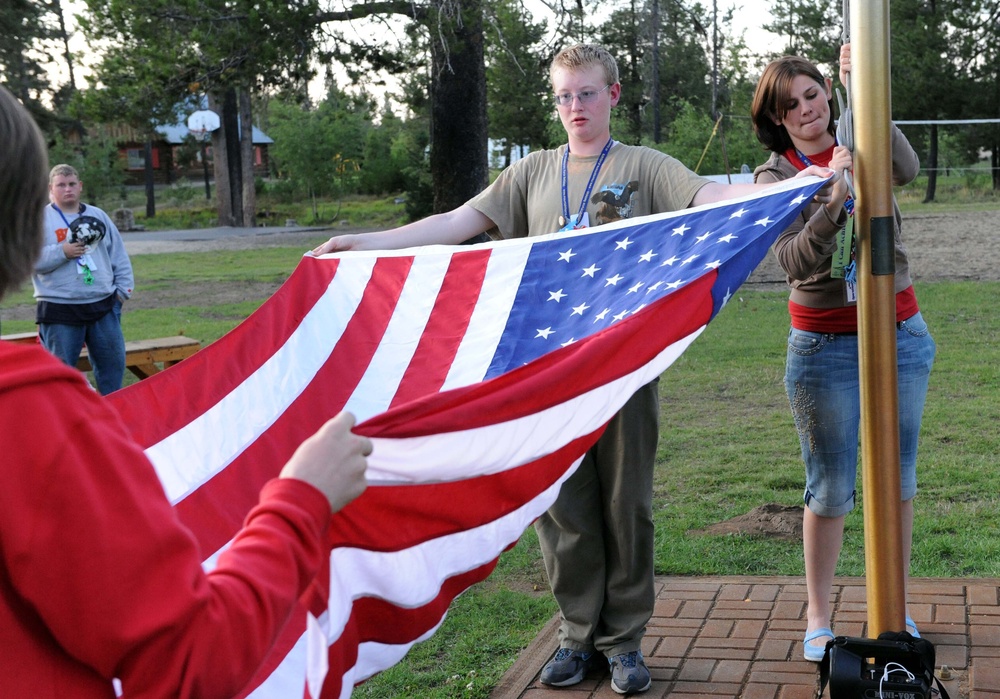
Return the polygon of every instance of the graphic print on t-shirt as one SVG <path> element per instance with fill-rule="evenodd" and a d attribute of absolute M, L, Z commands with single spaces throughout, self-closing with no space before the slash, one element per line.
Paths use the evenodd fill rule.
<path fill-rule="evenodd" d="M 596 220 L 599 225 L 622 219 L 629 218 L 632 212 L 633 204 L 632 200 L 638 190 L 639 184 L 636 179 L 624 184 L 617 183 L 608 185 L 591 197 L 591 203 L 601 205 L 596 214 Z"/>

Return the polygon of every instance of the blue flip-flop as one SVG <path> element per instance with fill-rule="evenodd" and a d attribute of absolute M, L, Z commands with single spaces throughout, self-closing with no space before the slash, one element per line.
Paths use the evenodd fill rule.
<path fill-rule="evenodd" d="M 905 623 L 907 630 L 913 638 L 921 638 L 920 634 L 915 623 L 911 617 L 907 616 L 905 618 Z"/>
<path fill-rule="evenodd" d="M 809 661 L 818 663 L 822 661 L 825 655 L 826 650 L 826 646 L 818 646 L 810 644 L 810 641 L 825 636 L 829 636 L 832 640 L 835 636 L 830 628 L 824 627 L 815 630 L 806 634 L 804 638 L 804 658 Z"/>

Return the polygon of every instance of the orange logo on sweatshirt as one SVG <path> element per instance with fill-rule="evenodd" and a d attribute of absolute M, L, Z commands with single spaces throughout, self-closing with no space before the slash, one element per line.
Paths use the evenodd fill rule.
<path fill-rule="evenodd" d="M 67 237 L 68 228 L 57 228 L 56 231 L 56 236 L 57 242 L 61 243 L 65 241 Z"/>

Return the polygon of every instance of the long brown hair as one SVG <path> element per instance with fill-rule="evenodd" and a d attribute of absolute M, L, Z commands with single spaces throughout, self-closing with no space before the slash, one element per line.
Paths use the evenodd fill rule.
<path fill-rule="evenodd" d="M 19 287 L 30 275 L 41 249 L 44 210 L 47 200 L 47 152 L 40 131 L 24 107 L 5 89 L 0 86 L 0 140 L 5 152 L 0 169 L 0 298 Z"/>
<path fill-rule="evenodd" d="M 820 86 L 825 86 L 825 78 L 814 64 L 803 58 L 796 56 L 785 56 L 771 62 L 765 69 L 756 86 L 751 107 L 751 117 L 755 134 L 760 142 L 767 149 L 774 152 L 782 153 L 791 148 L 793 144 L 784 126 L 774 120 L 783 121 L 788 111 L 784 105 L 788 102 L 793 80 L 802 74 L 816 81 Z M 827 130 L 831 135 L 835 135 L 835 125 L 832 98 L 829 102 L 830 108 L 830 118 Z"/>

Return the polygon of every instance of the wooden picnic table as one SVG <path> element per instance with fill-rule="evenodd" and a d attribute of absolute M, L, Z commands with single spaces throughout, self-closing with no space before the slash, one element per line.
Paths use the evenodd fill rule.
<path fill-rule="evenodd" d="M 188 337 L 180 335 L 160 338 L 126 341 L 126 368 L 142 380 L 162 370 L 158 364 L 162 364 L 164 369 L 192 355 L 200 349 L 200 342 Z M 33 343 L 38 342 L 37 332 L 6 334 L 1 339 L 12 342 Z M 92 370 L 87 349 L 84 348 L 76 367 L 82 371 Z"/>

